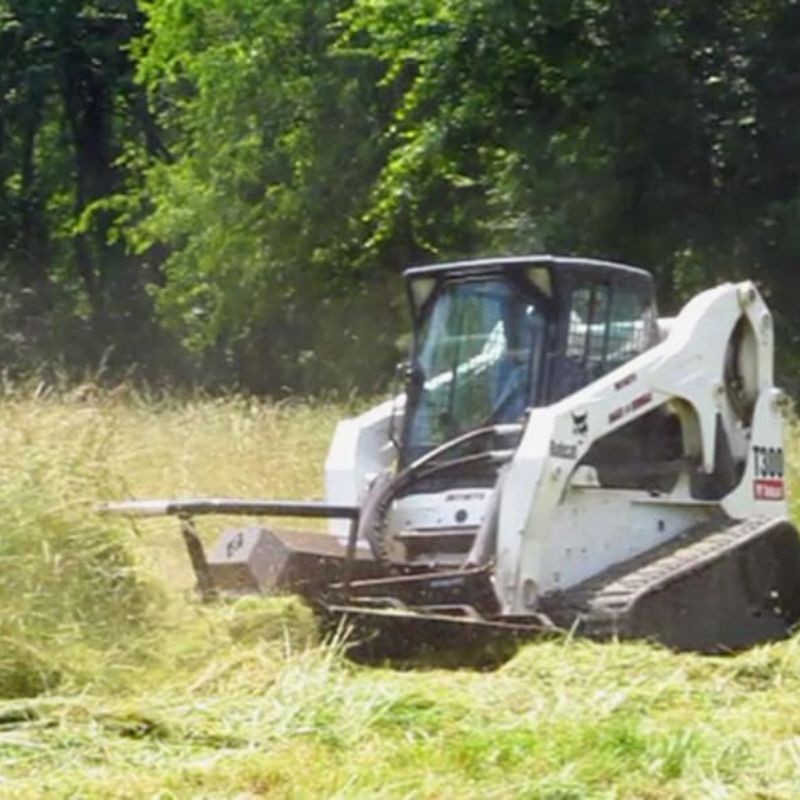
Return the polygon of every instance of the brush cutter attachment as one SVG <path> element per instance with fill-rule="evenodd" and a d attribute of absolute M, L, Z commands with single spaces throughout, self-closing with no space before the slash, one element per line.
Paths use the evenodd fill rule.
<path fill-rule="evenodd" d="M 306 531 L 275 529 L 262 526 L 251 526 L 246 528 L 230 529 L 222 533 L 207 557 L 208 580 L 214 589 L 229 594 L 269 594 L 277 592 L 293 592 L 309 598 L 320 596 L 332 585 L 342 580 L 346 549 L 336 538 L 328 534 Z M 356 554 L 352 566 L 354 576 L 364 577 L 374 571 L 375 563 L 371 556 L 363 552 Z"/>
<path fill-rule="evenodd" d="M 358 508 L 312 503 L 217 498 L 213 499 L 124 501 L 102 505 L 99 512 L 134 517 L 177 516 L 202 597 L 209 600 L 218 595 L 296 593 L 309 600 L 330 632 L 344 624 L 352 633 L 351 654 L 362 659 L 407 657 L 427 650 L 462 649 L 494 659 L 483 647 L 503 640 L 509 646 L 519 639 L 554 630 L 544 616 L 535 614 L 516 619 L 502 618 L 488 567 L 445 572 L 418 567 L 387 576 L 385 566 L 368 550 L 357 547 Z M 195 517 L 213 514 L 256 516 L 260 515 L 350 519 L 352 524 L 346 544 L 330 534 L 312 531 L 277 529 L 259 525 L 224 530 L 207 553 L 195 527 Z"/>
<path fill-rule="evenodd" d="M 313 503 L 228 499 L 164 501 L 133 501 L 106 504 L 100 511 L 128 516 L 177 515 L 201 594 L 206 600 L 218 595 L 297 593 L 312 603 L 329 632 L 344 624 L 351 632 L 351 655 L 360 660 L 418 657 L 432 651 L 462 652 L 466 661 L 491 663 L 521 640 L 570 629 L 596 639 L 613 638 L 653 639 L 679 650 L 726 652 L 788 635 L 800 617 L 800 540 L 795 527 L 786 520 L 753 519 L 742 523 L 712 521 L 635 558 L 615 566 L 564 593 L 556 592 L 543 597 L 538 611 L 523 615 L 503 614 L 494 587 L 492 565 L 446 570 L 418 566 L 391 571 L 367 550 L 357 547 L 358 508 Z M 328 533 L 271 528 L 259 524 L 225 530 L 207 554 L 197 533 L 193 517 L 212 514 L 289 516 L 345 518 L 352 522 L 346 544 Z"/>

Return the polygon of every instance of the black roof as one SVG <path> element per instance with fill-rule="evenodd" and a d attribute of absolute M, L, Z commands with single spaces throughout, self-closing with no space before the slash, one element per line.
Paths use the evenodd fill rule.
<path fill-rule="evenodd" d="M 501 270 L 523 268 L 539 265 L 565 269 L 595 269 L 627 274 L 631 278 L 652 280 L 650 273 L 643 269 L 615 262 L 588 258 L 562 257 L 550 255 L 517 256 L 475 259 L 412 267 L 405 270 L 403 274 L 406 278 L 410 278 L 430 276 L 434 277 L 443 273 L 468 275 L 473 272 L 479 273 L 495 269 Z"/>

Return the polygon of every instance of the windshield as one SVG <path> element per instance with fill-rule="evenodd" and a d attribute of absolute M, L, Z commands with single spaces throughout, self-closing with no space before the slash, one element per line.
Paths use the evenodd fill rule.
<path fill-rule="evenodd" d="M 438 294 L 420 332 L 415 365 L 416 391 L 412 391 L 405 447 L 406 460 L 410 461 L 463 432 L 490 424 L 517 421 L 530 403 L 534 378 L 537 374 L 544 328 L 544 315 L 534 300 L 506 281 L 498 279 L 446 284 Z"/>

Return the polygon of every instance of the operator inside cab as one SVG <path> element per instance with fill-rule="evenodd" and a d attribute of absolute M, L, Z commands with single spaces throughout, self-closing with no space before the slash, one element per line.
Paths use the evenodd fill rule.
<path fill-rule="evenodd" d="M 486 280 L 456 281 L 443 286 L 422 326 L 413 368 L 417 387 L 406 436 L 407 458 L 411 460 L 463 432 L 487 425 L 518 421 L 530 403 L 533 376 L 537 374 L 543 346 L 545 315 L 533 297 L 523 294 L 501 277 Z"/>

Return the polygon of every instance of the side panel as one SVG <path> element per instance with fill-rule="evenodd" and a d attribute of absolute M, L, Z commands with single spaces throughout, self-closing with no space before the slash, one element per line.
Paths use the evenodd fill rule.
<path fill-rule="evenodd" d="M 393 530 L 413 529 L 426 530 L 441 528 L 474 528 L 482 523 L 491 490 L 480 487 L 451 489 L 447 491 L 410 495 L 397 500 L 389 516 L 389 528 Z"/>
<path fill-rule="evenodd" d="M 383 403 L 354 418 L 345 419 L 338 423 L 325 461 L 325 480 L 326 502 L 334 504 L 359 505 L 371 480 L 379 473 L 392 465 L 396 456 L 396 449 L 389 439 L 393 412 L 395 416 L 394 424 L 397 428 L 401 425 L 404 400 L 402 396 Z M 349 529 L 349 521 L 345 520 L 330 520 L 329 531 L 337 536 L 346 537 Z"/>
<path fill-rule="evenodd" d="M 675 503 L 659 501 L 639 491 L 591 489 L 574 489 L 568 491 L 564 501 L 557 507 L 552 524 L 552 545 L 542 551 L 540 579 L 538 583 L 539 593 L 569 588 L 597 573 L 599 564 L 617 564 L 667 541 L 718 513 L 718 504 L 693 502 Z"/>

